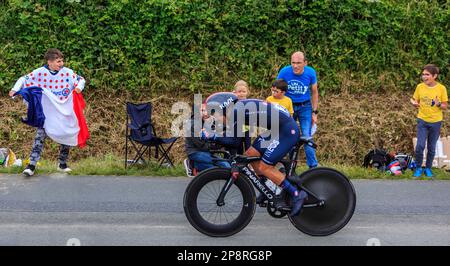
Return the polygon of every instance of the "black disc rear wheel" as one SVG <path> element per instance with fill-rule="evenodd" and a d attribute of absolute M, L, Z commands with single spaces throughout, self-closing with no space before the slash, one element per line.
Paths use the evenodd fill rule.
<path fill-rule="evenodd" d="M 292 224 L 303 233 L 314 236 L 326 236 L 335 233 L 344 227 L 349 221 L 353 215 L 356 203 L 356 195 L 352 184 L 345 175 L 333 169 L 322 167 L 308 170 L 300 175 L 301 187 L 315 196 L 309 196 L 301 213 L 294 217 L 289 217 Z M 306 207 L 306 205 L 319 202 L 321 200 L 325 201 L 323 206 L 310 207 Z"/>

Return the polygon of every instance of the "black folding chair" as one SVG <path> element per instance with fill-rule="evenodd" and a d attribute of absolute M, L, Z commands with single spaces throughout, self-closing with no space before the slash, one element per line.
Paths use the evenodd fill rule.
<path fill-rule="evenodd" d="M 155 147 L 155 156 L 160 166 L 165 162 L 174 167 L 173 163 L 169 156 L 169 153 L 173 145 L 178 138 L 177 137 L 167 138 L 161 138 L 157 136 L 154 126 L 153 126 L 151 117 L 152 113 L 152 107 L 151 103 L 134 104 L 134 103 L 127 102 L 126 107 L 127 111 L 126 128 L 125 166 L 126 169 L 128 164 L 132 165 L 139 162 L 145 163 L 144 155 L 148 151 L 150 161 L 151 156 L 151 147 Z M 130 141 L 135 150 L 136 154 L 132 160 L 128 160 L 128 143 Z M 158 156 L 160 152 L 162 156 Z M 164 145 L 169 145 L 165 147 Z"/>

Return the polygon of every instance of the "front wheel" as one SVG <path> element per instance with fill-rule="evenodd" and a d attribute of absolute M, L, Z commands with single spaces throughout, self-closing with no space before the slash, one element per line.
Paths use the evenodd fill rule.
<path fill-rule="evenodd" d="M 200 232 L 209 236 L 218 237 L 223 237 L 230 236 L 237 233 L 247 226 L 254 214 L 256 206 L 254 189 L 245 176 L 240 174 L 238 178 L 233 184 L 225 196 L 224 201 L 224 205 L 218 204 L 217 200 L 222 189 L 230 178 L 231 174 L 230 169 L 220 168 L 212 168 L 202 172 L 193 179 L 189 184 L 185 192 L 183 205 L 186 216 L 191 225 Z"/>
<path fill-rule="evenodd" d="M 331 168 L 320 167 L 308 170 L 300 175 L 301 184 L 301 188 L 310 194 L 301 213 L 299 215 L 289 218 L 292 224 L 303 233 L 314 236 L 326 236 L 335 233 L 344 227 L 349 221 L 353 215 L 356 203 L 356 196 L 354 188 L 349 179 L 343 174 Z M 323 205 L 318 206 L 314 206 L 314 202 L 322 201 Z M 308 204 L 312 205 L 314 207 L 308 207 Z"/>

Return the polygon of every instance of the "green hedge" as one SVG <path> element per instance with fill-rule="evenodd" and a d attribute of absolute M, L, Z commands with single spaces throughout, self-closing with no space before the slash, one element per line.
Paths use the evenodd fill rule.
<path fill-rule="evenodd" d="M 450 55 L 449 1 L 443 0 L 412 1 L 408 0 L 267 0 L 224 0 L 129 0 L 107 1 L 82 0 L 50 1 L 11 0 L 0 2 L 0 87 L 3 92 L 8 91 L 19 76 L 43 64 L 41 59 L 47 48 L 57 47 L 65 53 L 68 66 L 76 70 L 89 79 L 91 88 L 104 89 L 126 89 L 137 93 L 142 90 L 160 93 L 175 89 L 197 92 L 209 91 L 232 86 L 237 79 L 245 79 L 255 88 L 266 88 L 281 67 L 289 63 L 289 55 L 296 50 L 306 50 L 310 65 L 317 69 L 322 93 L 326 91 L 335 92 L 343 89 L 360 92 L 383 89 L 411 89 L 417 82 L 421 67 L 427 63 L 435 63 L 442 68 L 441 80 L 448 80 Z"/>

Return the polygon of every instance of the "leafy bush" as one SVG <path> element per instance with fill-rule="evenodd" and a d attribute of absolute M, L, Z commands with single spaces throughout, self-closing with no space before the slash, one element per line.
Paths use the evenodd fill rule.
<path fill-rule="evenodd" d="M 126 89 L 135 93 L 143 91 L 159 94 L 172 90 L 185 90 L 189 92 L 202 92 L 229 88 L 239 79 L 245 79 L 255 88 L 266 88 L 281 67 L 289 63 L 289 55 L 296 50 L 305 50 L 311 66 L 318 70 L 321 93 L 345 90 L 357 92 L 384 89 L 411 89 L 417 82 L 421 67 L 427 63 L 435 63 L 442 68 L 441 80 L 448 80 L 450 55 L 449 42 L 449 2 L 444 0 L 340 0 L 288 0 L 276 1 L 236 0 L 230 1 L 176 0 L 122 0 L 118 1 L 96 0 L 37 1 L 27 0 L 10 0 L 0 2 L 0 86 L 3 92 L 8 91 L 19 76 L 43 64 L 40 59 L 48 48 L 57 47 L 65 53 L 68 66 L 76 70 L 89 79 L 91 88 L 106 90 Z"/>

